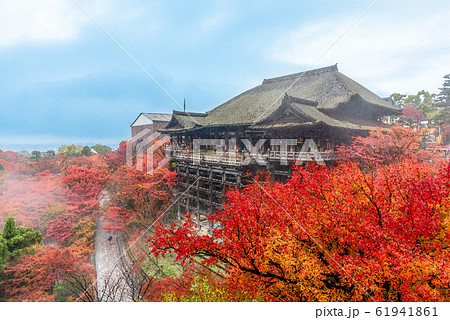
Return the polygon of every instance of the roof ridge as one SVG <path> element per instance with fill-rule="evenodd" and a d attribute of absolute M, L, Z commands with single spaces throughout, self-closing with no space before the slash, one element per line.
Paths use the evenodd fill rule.
<path fill-rule="evenodd" d="M 338 71 L 337 64 L 337 63 L 334 65 L 330 66 L 306 71 L 288 75 L 273 78 L 265 79 L 264 79 L 262 84 L 268 84 L 280 81 L 289 80 L 293 80 L 302 77 L 314 75 L 327 72 Z"/>
<path fill-rule="evenodd" d="M 173 110 L 173 115 L 177 115 L 192 116 L 206 117 L 207 115 L 207 113 L 190 112 L 186 111 L 181 111 Z"/>
<path fill-rule="evenodd" d="M 285 95 L 283 99 L 284 100 L 287 102 L 293 102 L 295 103 L 307 105 L 317 107 L 318 105 L 318 101 L 311 100 L 297 97 L 289 95 L 286 92 Z"/>

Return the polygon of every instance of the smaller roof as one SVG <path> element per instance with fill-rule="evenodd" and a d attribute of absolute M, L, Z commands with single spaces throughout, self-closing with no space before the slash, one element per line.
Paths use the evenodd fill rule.
<path fill-rule="evenodd" d="M 337 127 L 354 130 L 372 130 L 376 129 L 376 126 L 372 126 L 362 125 L 336 119 L 325 114 L 315 106 L 318 105 L 312 101 L 289 96 L 286 94 L 280 107 L 262 121 L 249 127 L 250 130 L 268 129 L 272 129 L 292 127 L 300 127 L 321 124 L 321 123 L 331 127 Z M 305 120 L 303 121 L 295 121 L 295 115 L 292 121 L 278 122 L 272 122 L 271 118 L 283 109 L 289 109 Z"/>
<path fill-rule="evenodd" d="M 170 121 L 172 114 L 160 113 L 140 113 L 143 115 L 150 119 L 150 120 L 155 121 Z"/>
<path fill-rule="evenodd" d="M 163 129 L 158 129 L 158 131 L 166 133 L 171 132 L 182 132 L 189 131 L 205 124 L 205 119 L 207 115 L 206 113 L 186 112 L 179 111 L 173 110 L 170 121 L 167 126 Z"/>
<path fill-rule="evenodd" d="M 168 122 L 171 120 L 172 114 L 160 113 L 140 113 L 139 115 L 131 125 L 132 127 L 138 119 L 142 116 L 144 116 L 150 120 L 153 121 Z"/>

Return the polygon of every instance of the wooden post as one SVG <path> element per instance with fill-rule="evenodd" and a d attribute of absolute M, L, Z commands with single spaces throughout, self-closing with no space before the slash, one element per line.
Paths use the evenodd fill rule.
<path fill-rule="evenodd" d="M 199 183 L 200 177 L 199 170 L 199 166 L 197 166 L 196 169 L 196 197 L 197 217 L 198 229 L 201 230 L 200 217 L 200 194 Z"/>

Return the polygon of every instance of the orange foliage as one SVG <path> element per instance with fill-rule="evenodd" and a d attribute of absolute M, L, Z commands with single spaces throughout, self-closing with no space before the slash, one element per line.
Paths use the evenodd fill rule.
<path fill-rule="evenodd" d="M 352 144 L 348 146 L 342 146 L 338 149 L 342 157 L 353 159 L 365 165 L 373 166 L 375 164 L 386 164 L 414 157 L 421 161 L 432 160 L 436 159 L 436 155 L 430 152 L 420 149 L 420 132 L 398 126 L 396 126 L 388 130 L 380 128 L 370 131 L 368 137 L 357 136 L 353 138 Z"/>
<path fill-rule="evenodd" d="M 209 257 L 204 263 L 225 265 L 229 273 L 225 281 L 229 292 L 245 292 L 256 298 L 279 301 L 367 301 L 373 299 L 377 301 L 447 301 L 450 297 L 450 176 L 450 167 L 444 163 L 437 166 L 412 160 L 405 160 L 382 166 L 376 166 L 371 172 L 365 172 L 355 163 L 345 163 L 335 168 L 317 167 L 297 167 L 287 184 L 253 183 L 241 191 L 231 191 L 224 211 L 211 217 L 221 224 L 211 235 L 199 235 L 195 226 L 189 219 L 182 227 L 160 225 L 155 236 L 149 240 L 154 254 L 173 252 L 183 261 L 197 255 Z"/>
<path fill-rule="evenodd" d="M 147 226 L 163 213 L 171 199 L 171 188 L 175 181 L 175 172 L 171 171 L 167 167 L 162 167 L 154 170 L 153 174 L 149 175 L 142 172 L 126 166 L 122 166 L 114 174 L 108 189 L 112 197 L 110 203 L 110 207 L 105 214 L 105 229 L 110 230 L 122 230 L 127 222 L 132 221 L 138 225 Z"/>
<path fill-rule="evenodd" d="M 84 260 L 78 258 L 72 254 L 70 250 L 53 247 L 46 247 L 38 250 L 36 254 L 21 256 L 18 260 L 8 264 L 4 271 L 6 276 L 4 283 L 4 289 L 9 301 L 54 301 L 53 287 L 57 282 L 65 280 L 81 280 L 91 282 L 94 280 L 94 272 L 93 267 Z"/>

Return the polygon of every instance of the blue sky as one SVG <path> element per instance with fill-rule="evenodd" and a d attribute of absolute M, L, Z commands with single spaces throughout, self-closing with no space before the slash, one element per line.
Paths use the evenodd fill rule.
<path fill-rule="evenodd" d="M 421 1 L 411 0 L 380 0 L 365 14 L 361 16 L 374 2 L 365 0 L 245 1 L 212 1 L 76 0 L 181 104 L 185 97 L 189 111 L 207 111 L 268 78 L 338 63 L 339 70 L 381 96 L 389 96 L 392 92 L 413 93 L 423 89 L 436 93 L 443 81 L 443 75 L 450 73 L 450 3 L 446 0 Z M 72 0 L 28 0 L 18 1 L 0 0 L 0 149 L 47 148 L 67 143 L 91 144 L 100 143 L 115 145 L 129 137 L 131 123 L 140 112 L 170 112 L 179 108 Z"/>

